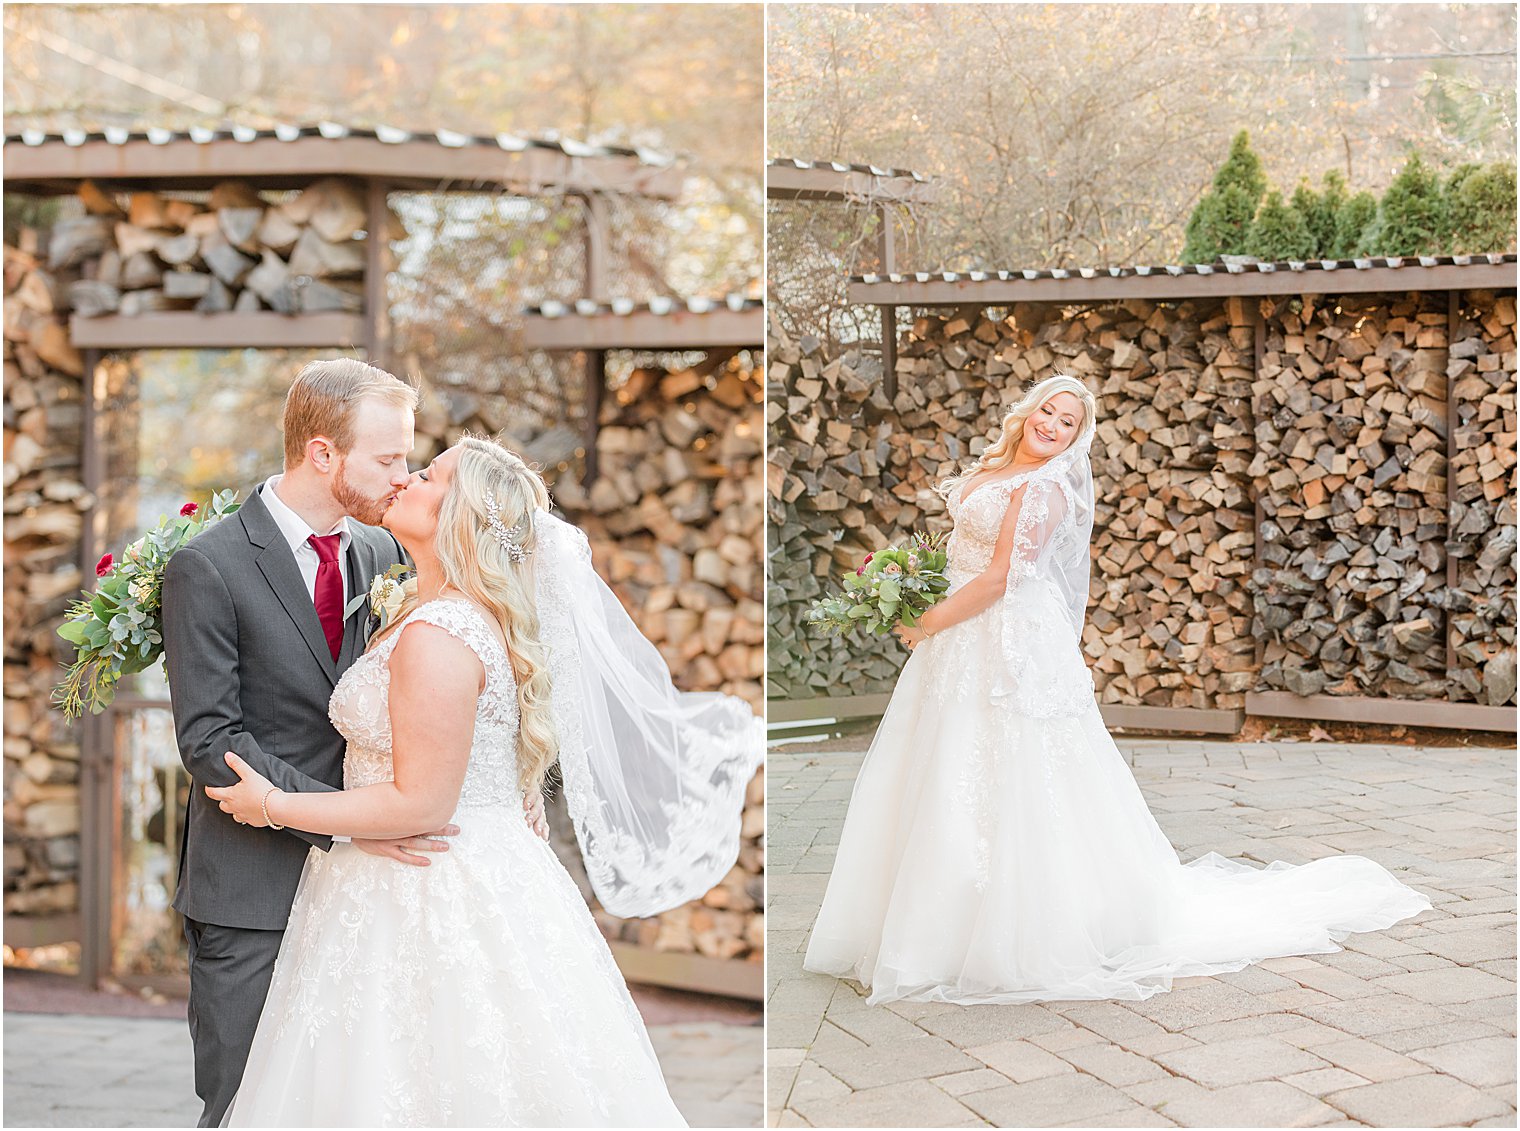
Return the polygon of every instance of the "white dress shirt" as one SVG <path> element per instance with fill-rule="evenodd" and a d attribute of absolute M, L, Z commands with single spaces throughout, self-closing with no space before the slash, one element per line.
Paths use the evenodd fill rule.
<path fill-rule="evenodd" d="M 340 537 L 338 562 L 342 577 L 345 607 L 348 600 L 349 589 L 346 557 L 352 538 L 346 515 L 328 532 L 316 531 L 278 496 L 276 488 L 283 476 L 275 475 L 266 480 L 261 497 L 290 547 L 302 576 L 309 597 L 315 602 L 315 584 L 320 561 L 315 548 L 307 541 L 311 536 L 338 533 Z"/>

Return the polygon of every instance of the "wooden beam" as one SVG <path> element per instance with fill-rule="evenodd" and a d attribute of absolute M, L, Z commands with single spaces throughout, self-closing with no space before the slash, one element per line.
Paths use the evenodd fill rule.
<path fill-rule="evenodd" d="M 758 307 L 735 311 L 723 307 L 699 314 L 684 310 L 658 315 L 643 310 L 621 315 L 609 312 L 586 315 L 567 314 L 557 317 L 530 315 L 525 318 L 524 341 L 527 348 L 544 350 L 615 349 L 667 349 L 698 350 L 723 347 L 758 348 L 764 343 L 764 308 Z"/>
<path fill-rule="evenodd" d="M 1156 300 L 1209 297 L 1287 295 L 1330 295 L 1460 289 L 1514 289 L 1517 283 L 1516 263 L 1461 265 L 1347 268 L 1334 270 L 1255 272 L 1169 275 L 1165 273 L 1114 277 L 1105 273 L 1089 278 L 1022 278 L 943 281 L 932 277 L 924 283 L 914 279 L 866 281 L 852 280 L 848 286 L 849 302 L 863 304 L 925 306 L 976 304 L 1003 305 L 1015 302 L 1073 303 L 1144 298 Z"/>
<path fill-rule="evenodd" d="M 82 942 L 82 927 L 80 914 L 75 912 L 36 916 L 5 915 L 3 924 L 4 944 L 13 948 L 29 948 L 65 942 Z"/>
<path fill-rule="evenodd" d="M 586 230 L 585 234 L 584 297 L 599 303 L 607 301 L 610 297 L 608 286 L 608 262 L 610 257 L 608 239 L 610 227 L 605 198 L 599 194 L 591 193 L 584 196 Z"/>
<path fill-rule="evenodd" d="M 766 192 L 769 199 L 794 200 L 933 203 L 939 196 L 939 187 L 935 182 L 916 180 L 910 176 L 883 176 L 852 170 L 842 172 L 829 167 L 800 169 L 790 165 L 767 165 L 766 174 Z"/>
<path fill-rule="evenodd" d="M 80 752 L 80 804 L 81 808 L 79 902 L 80 981 L 92 991 L 111 972 L 112 878 L 114 865 L 113 816 L 116 810 L 114 767 L 114 729 L 108 725 L 109 715 L 84 714 L 79 724 Z M 103 413 L 107 393 L 100 349 L 83 348 L 81 480 L 92 502 L 84 516 L 80 548 L 81 577 L 91 577 L 104 540 L 106 511 L 99 502 L 105 475 L 103 444 Z"/>
<path fill-rule="evenodd" d="M 760 1001 L 765 998 L 763 962 L 715 959 L 704 955 L 658 951 L 621 941 L 613 941 L 609 945 L 616 962 L 628 982 L 676 988 Z"/>
<path fill-rule="evenodd" d="M 1239 733 L 1244 723 L 1245 711 L 1239 709 L 1173 708 L 1138 705 L 1100 704 L 1100 712 L 1107 727 L 1127 728 L 1234 735 Z"/>
<path fill-rule="evenodd" d="M 1305 697 L 1275 692 L 1247 692 L 1245 710 L 1252 715 L 1320 720 L 1346 721 L 1477 730 L 1516 732 L 1517 711 L 1515 707 L 1498 707 L 1480 704 L 1427 700 L 1319 695 Z"/>
<path fill-rule="evenodd" d="M 768 723 L 809 721 L 829 718 L 842 719 L 869 717 L 884 713 L 891 694 L 885 693 L 869 695 L 779 700 L 767 700 L 766 717 Z"/>
<path fill-rule="evenodd" d="M 390 349 L 391 333 L 388 288 L 387 284 L 391 257 L 387 232 L 389 219 L 387 186 L 382 180 L 371 180 L 367 185 L 366 251 L 364 307 L 365 347 L 368 362 L 390 372 Z"/>
<path fill-rule="evenodd" d="M 243 143 L 229 138 L 201 144 L 187 138 L 156 145 L 144 139 L 116 145 L 101 139 L 72 147 L 60 141 L 34 146 L 12 143 L 4 146 L 7 191 L 44 191 L 60 182 L 74 184 L 83 179 L 164 188 L 199 188 L 232 178 L 247 180 L 261 187 L 288 187 L 327 175 L 382 179 L 397 187 L 435 191 L 481 187 L 536 195 L 549 191 L 618 193 L 665 199 L 678 199 L 686 176 L 680 168 L 642 164 L 636 157 L 620 155 L 572 157 L 554 148 L 534 147 L 512 152 L 493 145 L 445 146 L 433 141 L 415 140 L 392 144 L 361 136 L 330 139 L 315 136 L 286 141 L 266 137 Z"/>
<path fill-rule="evenodd" d="M 143 314 L 135 316 L 114 315 L 92 318 L 75 315 L 70 319 L 70 337 L 76 348 L 107 350 L 163 348 L 363 348 L 369 339 L 365 315 L 333 312 L 288 315 L 270 312 L 204 314 L 190 311 Z"/>
<path fill-rule="evenodd" d="M 601 410 L 606 390 L 606 350 L 588 350 L 584 356 L 585 380 L 585 415 L 583 441 L 584 453 L 584 472 L 582 482 L 583 487 L 589 488 L 599 474 L 599 454 L 598 449 Z"/>

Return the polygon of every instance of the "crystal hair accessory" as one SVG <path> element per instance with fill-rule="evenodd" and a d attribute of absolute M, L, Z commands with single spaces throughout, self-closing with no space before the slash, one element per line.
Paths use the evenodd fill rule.
<path fill-rule="evenodd" d="M 528 557 L 530 552 L 521 540 L 528 529 L 529 515 L 525 515 L 519 522 L 510 527 L 505 526 L 501 518 L 499 507 L 493 492 L 487 491 L 485 495 L 485 505 L 488 529 L 494 540 L 503 548 L 512 563 L 520 563 Z"/>

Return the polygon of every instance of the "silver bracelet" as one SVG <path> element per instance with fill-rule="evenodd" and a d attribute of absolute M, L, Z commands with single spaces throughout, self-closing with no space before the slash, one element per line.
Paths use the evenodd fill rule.
<path fill-rule="evenodd" d="M 267 806 L 268 799 L 274 792 L 279 792 L 279 788 L 272 786 L 265 794 L 261 803 L 262 814 L 265 820 L 267 827 L 277 830 L 283 830 L 286 826 L 276 824 L 272 821 Z"/>

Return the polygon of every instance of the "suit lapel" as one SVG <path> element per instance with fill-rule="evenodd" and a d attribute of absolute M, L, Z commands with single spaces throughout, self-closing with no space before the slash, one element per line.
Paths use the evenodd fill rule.
<path fill-rule="evenodd" d="M 350 520 L 351 539 L 347 559 L 349 586 L 347 601 L 351 601 L 361 593 L 367 593 L 371 580 L 380 571 L 375 550 L 359 532 L 359 525 Z M 346 670 L 362 652 L 367 640 L 367 628 L 370 611 L 367 600 L 346 619 L 344 630 L 344 638 L 337 667 L 340 673 Z"/>
<path fill-rule="evenodd" d="M 256 558 L 257 565 L 330 682 L 335 685 L 338 673 L 319 618 L 289 546 L 260 497 L 261 492 L 255 492 L 238 512 L 253 544 L 262 548 Z"/>

